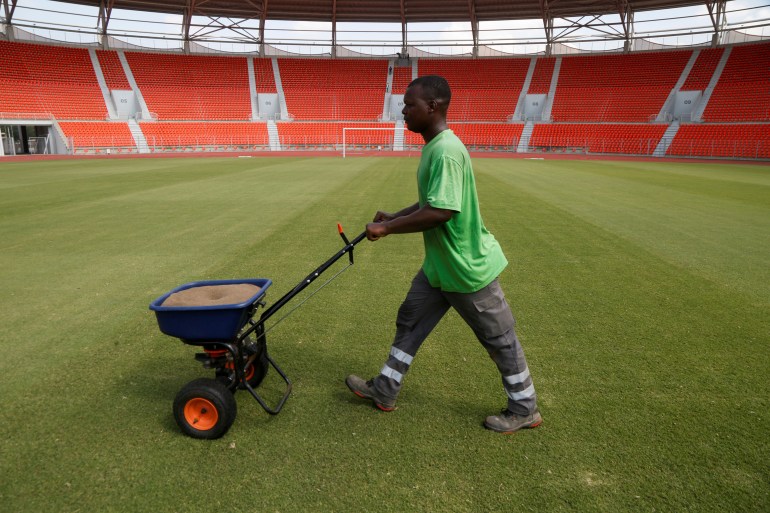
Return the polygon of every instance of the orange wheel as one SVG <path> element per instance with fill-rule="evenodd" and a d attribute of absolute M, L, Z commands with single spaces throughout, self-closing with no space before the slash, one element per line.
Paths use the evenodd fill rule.
<path fill-rule="evenodd" d="M 219 418 L 219 415 L 215 405 L 205 398 L 196 397 L 189 400 L 184 406 L 184 416 L 187 423 L 200 430 L 210 430 L 215 426 Z"/>
<path fill-rule="evenodd" d="M 237 405 L 233 396 L 229 389 L 215 379 L 201 378 L 192 381 L 183 387 L 177 395 L 174 401 L 173 411 L 176 422 L 182 431 L 189 436 L 202 439 L 214 439 L 223 436 L 229 429 L 234 421 L 237 414 Z"/>

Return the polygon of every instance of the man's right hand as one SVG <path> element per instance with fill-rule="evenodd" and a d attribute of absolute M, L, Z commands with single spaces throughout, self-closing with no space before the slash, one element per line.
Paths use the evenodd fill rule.
<path fill-rule="evenodd" d="M 387 228 L 385 224 L 381 222 L 373 222 L 366 225 L 366 236 L 369 241 L 375 241 L 387 235 L 388 233 Z"/>

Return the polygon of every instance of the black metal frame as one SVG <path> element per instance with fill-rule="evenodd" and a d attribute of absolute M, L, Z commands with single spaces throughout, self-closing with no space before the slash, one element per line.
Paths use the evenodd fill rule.
<path fill-rule="evenodd" d="M 291 393 L 292 384 L 287 375 L 269 355 L 266 342 L 265 322 L 297 295 L 313 282 L 325 271 L 346 254 L 349 255 L 350 266 L 354 263 L 353 254 L 354 246 L 367 237 L 364 231 L 350 242 L 345 235 L 340 225 L 338 225 L 339 234 L 345 243 L 344 247 L 333 256 L 313 271 L 291 290 L 263 312 L 258 321 L 254 321 L 253 318 L 259 307 L 266 307 L 265 302 L 259 299 L 248 309 L 247 314 L 249 327 L 234 339 L 230 341 L 194 341 L 182 339 L 185 344 L 227 349 L 232 358 L 235 380 L 233 384 L 233 391 L 237 390 L 241 384 L 268 414 L 274 415 L 280 412 Z M 255 365 L 254 358 L 263 353 L 268 362 L 278 373 L 286 384 L 285 392 L 276 406 L 271 408 L 265 401 L 254 389 L 246 378 L 246 371 L 249 365 Z M 256 332 L 257 351 L 248 356 L 248 336 Z"/>

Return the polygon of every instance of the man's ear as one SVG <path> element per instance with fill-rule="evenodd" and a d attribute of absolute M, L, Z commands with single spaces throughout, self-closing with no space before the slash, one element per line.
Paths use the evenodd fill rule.
<path fill-rule="evenodd" d="M 434 99 L 432 99 L 428 101 L 428 106 L 432 112 L 433 111 L 436 110 L 438 106 L 438 102 Z"/>

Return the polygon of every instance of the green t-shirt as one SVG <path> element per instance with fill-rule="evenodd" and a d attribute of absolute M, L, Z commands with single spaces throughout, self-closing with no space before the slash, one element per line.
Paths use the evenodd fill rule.
<path fill-rule="evenodd" d="M 480 213 L 474 177 L 469 155 L 464 145 L 451 130 L 444 130 L 423 147 L 421 158 L 417 173 L 419 202 L 420 208 L 427 203 L 434 207 L 455 211 L 449 221 L 438 227 L 423 232 L 425 251 L 423 269 L 431 285 L 447 292 L 472 293 L 490 284 L 502 271 L 508 263 L 499 244 L 491 233 L 485 227 Z"/>

